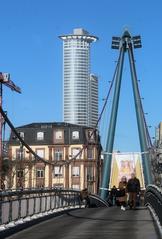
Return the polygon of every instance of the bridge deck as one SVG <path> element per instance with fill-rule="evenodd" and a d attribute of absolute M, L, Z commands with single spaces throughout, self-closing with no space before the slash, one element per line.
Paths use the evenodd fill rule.
<path fill-rule="evenodd" d="M 129 238 L 134 239 L 134 238 L 151 239 L 155 239 L 160 238 L 156 230 L 152 217 L 147 209 L 135 210 L 131 210 L 121 211 L 120 208 L 113 207 L 109 208 L 91 208 L 74 210 L 66 213 L 62 215 L 43 222 L 33 226 L 9 237 L 13 239 L 32 239 L 30 238 L 38 239 L 53 239 L 51 238 L 59 239 L 91 239 L 97 238 L 108 239 L 106 238 L 116 239 L 120 238 L 121 239 Z"/>

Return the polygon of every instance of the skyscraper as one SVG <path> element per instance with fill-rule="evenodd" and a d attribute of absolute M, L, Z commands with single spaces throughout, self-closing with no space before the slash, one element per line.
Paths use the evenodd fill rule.
<path fill-rule="evenodd" d="M 59 36 L 63 41 L 63 121 L 66 122 L 75 124 L 88 126 L 92 126 L 90 122 L 91 122 L 89 108 L 90 110 L 90 84 L 91 86 L 90 79 L 90 44 L 98 39 L 96 36 L 91 36 L 88 32 L 81 28 L 73 29 L 73 34 Z"/>
<path fill-rule="evenodd" d="M 96 125 L 98 118 L 98 77 L 93 74 L 90 74 L 89 83 L 89 106 L 88 113 L 89 119 L 88 117 L 89 122 L 88 120 L 88 125 L 94 128 L 96 127 Z"/>

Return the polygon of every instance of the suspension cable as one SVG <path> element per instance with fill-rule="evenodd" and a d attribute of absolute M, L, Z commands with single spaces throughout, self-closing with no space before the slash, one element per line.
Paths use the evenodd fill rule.
<path fill-rule="evenodd" d="M 143 117 L 145 128 L 146 136 L 147 138 L 148 148 L 151 147 L 152 148 L 153 147 L 150 135 L 148 129 L 145 116 L 142 103 L 141 100 L 141 98 L 138 84 L 137 82 L 137 87 L 138 93 L 140 97 L 140 105 Z"/>
<path fill-rule="evenodd" d="M 58 162 L 53 162 L 53 163 L 48 161 L 36 154 L 33 150 L 20 136 L 16 129 L 3 110 L 1 106 L 0 107 L 0 112 L 3 117 L 15 135 L 19 140 L 22 144 L 22 145 L 26 147 L 31 154 L 35 157 L 35 160 L 41 161 L 47 164 L 55 166 L 53 165 L 64 165 L 69 164 L 74 160 L 81 154 L 84 149 L 88 147 L 89 143 L 88 143 L 74 156 L 72 158 L 65 161 L 66 160 L 61 160 Z M 95 126 L 92 131 L 90 135 L 90 139 L 94 134 L 102 117 L 104 111 L 108 101 L 115 79 L 118 67 L 119 59 L 118 59 L 115 70 L 108 92 L 107 96 L 106 96 L 104 104 L 98 119 Z"/>

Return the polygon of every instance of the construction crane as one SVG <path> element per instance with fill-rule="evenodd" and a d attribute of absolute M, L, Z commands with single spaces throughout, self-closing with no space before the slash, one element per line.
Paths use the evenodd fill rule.
<path fill-rule="evenodd" d="M 2 108 L 2 101 L 3 85 L 7 86 L 8 87 L 12 90 L 18 92 L 16 93 L 21 93 L 21 89 L 17 86 L 15 85 L 13 81 L 11 81 L 10 76 L 10 74 L 8 73 L 4 73 L 0 72 L 0 105 Z M 3 183 L 2 174 L 2 132 L 3 118 L 1 114 L 0 115 L 0 188 L 3 189 L 4 181 Z"/>

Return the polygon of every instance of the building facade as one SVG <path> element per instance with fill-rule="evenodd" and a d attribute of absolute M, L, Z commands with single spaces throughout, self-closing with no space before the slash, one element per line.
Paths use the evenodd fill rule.
<path fill-rule="evenodd" d="M 154 149 L 155 149 L 152 155 L 152 164 L 154 175 L 154 183 L 159 186 L 162 187 L 162 122 L 160 122 L 158 126 L 155 129 L 155 136 Z"/>
<path fill-rule="evenodd" d="M 90 106 L 89 108 L 89 103 L 91 102 L 89 93 L 90 93 L 89 87 L 91 86 L 90 81 L 90 44 L 98 39 L 96 36 L 93 36 L 83 29 L 79 28 L 78 29 L 74 29 L 73 34 L 59 36 L 63 41 L 63 121 L 66 122 L 81 125 L 93 127 L 91 124 L 92 120 L 90 119 L 91 115 L 89 112 Z"/>
<path fill-rule="evenodd" d="M 89 117 L 88 119 L 89 121 L 88 125 L 94 128 L 96 128 L 97 123 L 98 119 L 98 77 L 93 74 L 90 74 L 89 87 L 89 111 L 88 109 L 89 115 L 88 113 Z"/>
<path fill-rule="evenodd" d="M 9 156 L 12 163 L 12 169 L 10 181 L 10 187 L 15 188 L 22 187 L 26 188 L 45 187 L 54 187 L 80 189 L 87 188 L 92 192 L 96 194 L 100 178 L 100 158 L 101 146 L 97 129 L 92 136 L 92 128 L 66 123 L 33 123 L 16 128 L 20 135 L 24 140 L 32 149 L 37 155 L 44 159 L 44 161 L 40 160 L 32 155 L 20 142 L 16 136 L 12 133 L 11 134 L 9 144 Z"/>
<path fill-rule="evenodd" d="M 160 147 L 161 146 L 162 148 L 162 123 L 161 121 L 157 127 L 156 126 L 155 136 L 155 140 L 156 146 Z"/>

